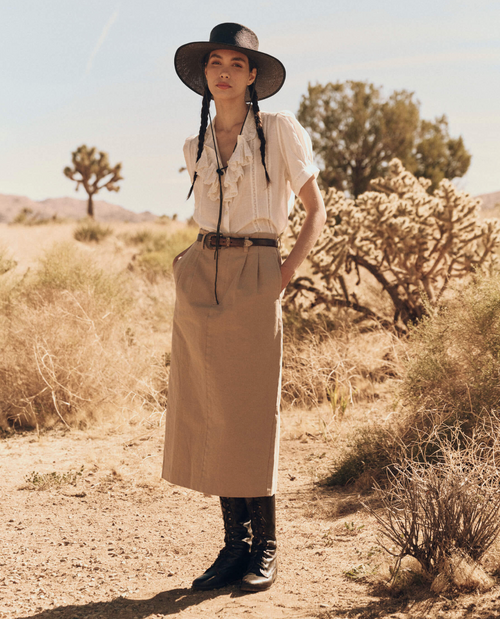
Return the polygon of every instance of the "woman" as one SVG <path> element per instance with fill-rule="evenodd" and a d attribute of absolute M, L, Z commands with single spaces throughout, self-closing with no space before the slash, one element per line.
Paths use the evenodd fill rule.
<path fill-rule="evenodd" d="M 194 219 L 201 228 L 196 242 L 173 260 L 176 291 L 163 475 L 168 482 L 220 497 L 225 530 L 225 544 L 214 564 L 192 583 L 195 589 L 215 589 L 240 580 L 244 591 L 260 591 L 270 588 L 277 575 L 275 520 L 275 499 L 278 457 L 282 332 L 280 295 L 313 246 L 327 217 L 316 181 L 318 170 L 314 164 L 310 139 L 290 111 L 273 114 L 260 113 L 258 101 L 277 93 L 285 80 L 285 69 L 278 59 L 258 51 L 258 39 L 252 31 L 238 24 L 224 23 L 213 28 L 209 41 L 185 44 L 176 51 L 175 70 L 186 85 L 203 97 L 200 132 L 186 141 L 184 153 L 195 197 Z M 300 196 L 307 214 L 297 242 L 285 262 L 281 264 L 276 238 L 286 229 L 289 207 L 294 199 L 293 192 Z M 215 102 L 216 116 L 210 124 L 210 100 Z"/>

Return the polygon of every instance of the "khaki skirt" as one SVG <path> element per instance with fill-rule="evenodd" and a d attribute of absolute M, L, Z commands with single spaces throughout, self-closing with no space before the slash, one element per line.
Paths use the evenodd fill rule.
<path fill-rule="evenodd" d="M 281 281 L 280 257 L 277 248 L 261 246 L 221 248 L 219 252 L 217 286 L 218 306 L 215 299 L 214 287 L 216 263 L 213 249 L 205 246 L 204 240 L 195 242 L 173 268 L 176 290 L 163 469 L 162 476 L 169 482 L 209 494 L 228 497 L 253 497 L 273 495 L 276 491 L 279 439 L 279 412 L 282 350 Z"/>

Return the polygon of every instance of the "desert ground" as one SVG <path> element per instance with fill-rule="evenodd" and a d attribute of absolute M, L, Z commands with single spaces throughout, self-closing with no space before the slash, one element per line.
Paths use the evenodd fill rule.
<path fill-rule="evenodd" d="M 160 479 L 163 437 L 163 411 L 132 411 L 106 419 L 105 415 L 90 426 L 66 428 L 62 423 L 38 431 L 7 427 L 0 434 L 0 619 L 149 619 L 173 616 L 192 618 L 247 618 L 368 619 L 382 617 L 404 619 L 416 617 L 489 619 L 500 616 L 500 586 L 483 593 L 432 594 L 425 583 L 391 591 L 388 585 L 393 560 L 378 544 L 377 523 L 362 504 L 378 505 L 367 485 L 333 489 L 322 484 L 356 424 L 389 413 L 397 379 L 372 386 L 376 396 L 349 407 L 341 419 L 327 406 L 304 407 L 284 406 L 282 415 L 277 522 L 279 550 L 279 577 L 270 591 L 246 595 L 235 585 L 211 592 L 194 592 L 190 582 L 211 564 L 222 544 L 223 532 L 218 499 L 167 484 Z M 33 269 L 40 253 L 58 241 L 71 241 L 74 224 L 25 227 L 0 224 L 0 244 L 9 251 L 21 270 Z M 140 224 L 119 224 L 111 237 L 97 246 L 79 244 L 99 258 L 126 270 L 135 250 L 120 241 L 118 232 Z M 151 347 L 168 349 L 169 328 L 166 323 L 152 339 Z M 153 285 L 172 289 L 171 281 L 167 278 Z"/>

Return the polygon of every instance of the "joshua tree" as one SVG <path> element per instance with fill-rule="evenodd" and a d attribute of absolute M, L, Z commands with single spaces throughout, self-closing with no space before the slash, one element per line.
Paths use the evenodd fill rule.
<path fill-rule="evenodd" d="M 88 195 L 88 207 L 87 212 L 89 217 L 94 218 L 93 197 L 100 189 L 105 188 L 111 191 L 119 191 L 120 187 L 116 183 L 124 179 L 120 174 L 122 164 L 120 163 L 114 167 L 110 167 L 107 153 L 101 151 L 98 154 L 95 147 L 88 149 L 86 145 L 82 145 L 75 150 L 72 154 L 73 167 L 66 167 L 63 171 L 64 175 L 77 183 L 76 191 L 81 183 Z"/>

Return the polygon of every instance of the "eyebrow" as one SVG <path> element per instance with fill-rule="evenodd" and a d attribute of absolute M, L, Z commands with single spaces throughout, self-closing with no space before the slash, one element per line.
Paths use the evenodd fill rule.
<path fill-rule="evenodd" d="M 246 58 L 242 57 L 234 57 L 230 59 L 232 60 L 230 61 L 240 61 L 244 62 Z M 217 58 L 222 59 L 222 56 L 219 55 L 215 53 L 212 53 L 210 57 L 211 58 Z"/>

